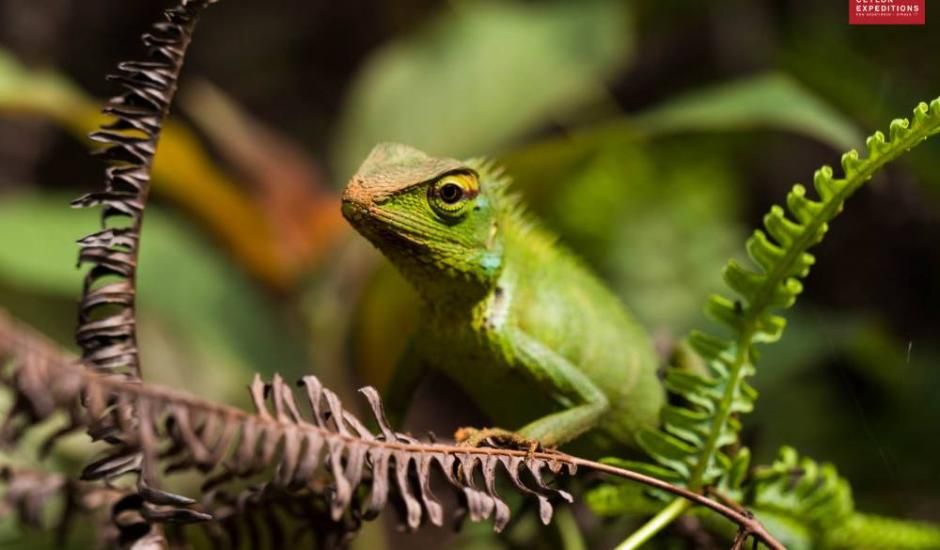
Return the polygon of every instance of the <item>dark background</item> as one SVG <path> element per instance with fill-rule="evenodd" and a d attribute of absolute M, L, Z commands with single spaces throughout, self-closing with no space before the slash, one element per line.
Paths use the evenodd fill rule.
<path fill-rule="evenodd" d="M 408 141 L 440 155 L 490 155 L 505 161 L 536 214 L 605 277 L 665 347 L 703 321 L 699 311 L 708 292 L 721 289 L 720 267 L 730 256 L 742 257 L 744 239 L 795 181 L 809 183 L 816 167 L 838 164 L 839 155 L 917 104 L 940 95 L 940 37 L 932 11 L 925 26 L 849 27 L 846 2 L 536 2 L 326 1 L 284 0 L 275 3 L 223 0 L 206 11 L 190 51 L 174 116 L 179 130 L 164 135 L 175 151 L 155 177 L 153 202 L 144 231 L 141 282 L 141 327 L 147 377 L 216 399 L 240 403 L 251 372 L 318 373 L 342 388 L 384 383 L 412 319 L 413 296 L 339 220 L 336 193 L 371 143 L 383 139 Z M 826 237 L 783 341 L 764 349 L 754 384 L 762 393 L 755 413 L 744 419 L 744 438 L 760 462 L 770 461 L 782 443 L 836 466 L 852 483 L 857 506 L 867 511 L 940 522 L 937 425 L 940 420 L 940 297 L 937 270 L 940 259 L 940 141 L 934 139 L 895 163 L 850 200 Z M 69 345 L 81 273 L 74 271 L 75 240 L 93 227 L 94 214 L 69 211 L 66 200 L 101 185 L 102 165 L 89 157 L 82 135 L 94 125 L 97 104 L 116 90 L 103 77 L 120 61 L 141 55 L 139 37 L 165 4 L 108 0 L 0 0 L 0 305 Z M 441 379 L 423 388 L 411 425 L 446 430 L 478 418 L 471 403 Z"/>

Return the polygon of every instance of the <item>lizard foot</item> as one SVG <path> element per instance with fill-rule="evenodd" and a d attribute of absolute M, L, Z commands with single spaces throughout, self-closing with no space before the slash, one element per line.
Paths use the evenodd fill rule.
<path fill-rule="evenodd" d="M 490 446 L 512 447 L 524 450 L 531 454 L 541 449 L 541 444 L 538 440 L 525 437 L 516 432 L 500 428 L 485 428 L 481 429 L 470 427 L 462 427 L 455 432 L 454 437 L 459 446 L 475 447 Z"/>

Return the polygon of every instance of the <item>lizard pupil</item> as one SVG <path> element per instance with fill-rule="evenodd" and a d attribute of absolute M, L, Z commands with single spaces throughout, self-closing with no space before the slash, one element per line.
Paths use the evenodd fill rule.
<path fill-rule="evenodd" d="M 442 201 L 448 204 L 453 204 L 459 201 L 463 196 L 464 192 L 462 186 L 452 183 L 447 183 L 440 188 L 439 195 Z"/>

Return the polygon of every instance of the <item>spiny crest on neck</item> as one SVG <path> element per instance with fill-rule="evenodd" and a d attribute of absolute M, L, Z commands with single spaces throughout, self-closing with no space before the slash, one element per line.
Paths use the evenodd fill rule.
<path fill-rule="evenodd" d="M 535 229 L 535 224 L 531 216 L 528 212 L 520 195 L 512 189 L 512 178 L 505 173 L 505 168 L 494 160 L 484 157 L 475 157 L 465 161 L 466 165 L 474 169 L 479 175 L 481 180 L 487 188 L 491 199 L 494 203 L 495 210 L 500 221 L 513 223 L 516 230 L 524 233 Z"/>

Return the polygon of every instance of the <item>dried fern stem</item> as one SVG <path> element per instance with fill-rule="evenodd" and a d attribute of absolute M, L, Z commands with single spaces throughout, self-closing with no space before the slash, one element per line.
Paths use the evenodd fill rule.
<path fill-rule="evenodd" d="M 105 145 L 97 153 L 107 161 L 105 189 L 82 196 L 72 203 L 77 207 L 102 206 L 102 229 L 80 240 L 79 264 L 87 263 L 92 265 L 84 280 L 76 337 L 85 363 L 96 369 L 139 379 L 141 372 L 136 334 L 135 294 L 139 243 L 144 208 L 149 194 L 151 168 L 164 120 L 167 116 L 177 89 L 177 82 L 199 13 L 214 0 L 183 0 L 178 6 L 165 11 L 165 21 L 154 24 L 152 31 L 141 38 L 148 49 L 147 60 L 123 62 L 118 65 L 119 72 L 107 78 L 120 84 L 125 91 L 109 101 L 103 112 L 114 117 L 114 121 L 91 134 L 90 138 Z M 124 218 L 123 222 L 116 224 L 114 218 Z"/>
<path fill-rule="evenodd" d="M 504 475 L 519 492 L 538 498 L 542 522 L 549 523 L 553 510 L 551 499 L 573 500 L 568 493 L 550 487 L 543 479 L 546 473 L 557 476 L 572 475 L 581 467 L 633 480 L 703 505 L 737 523 L 744 537 L 753 537 L 773 548 L 782 548 L 753 517 L 693 492 L 643 474 L 557 452 L 463 446 L 426 442 L 393 430 L 387 423 L 379 396 L 372 387 L 363 389 L 380 430 L 376 435 L 342 407 L 337 396 L 311 376 L 301 380 L 312 415 L 301 415 L 291 390 L 278 375 L 266 386 L 257 375 L 251 387 L 255 413 L 206 401 L 176 390 L 140 383 L 133 384 L 84 369 L 44 340 L 0 315 L 0 358 L 13 359 L 14 367 L 6 371 L 2 382 L 15 390 L 17 399 L 2 432 L 8 440 L 57 411 L 67 411 L 74 429 L 99 430 L 103 423 L 122 444 L 117 451 L 86 468 L 85 477 L 91 479 L 132 471 L 137 465 L 125 461 L 140 450 L 155 463 L 158 455 L 179 470 L 196 469 L 211 476 L 205 488 L 210 492 L 230 479 L 254 475 L 274 466 L 273 479 L 251 490 L 256 495 L 268 490 L 310 492 L 311 487 L 323 487 L 322 476 L 329 475 L 329 490 L 313 491 L 310 498 L 328 496 L 329 516 L 339 522 L 353 507 L 366 518 L 372 517 L 385 507 L 393 484 L 406 507 L 406 525 L 416 529 L 425 518 L 436 526 L 443 523 L 443 508 L 430 489 L 432 472 L 439 473 L 464 496 L 471 520 L 493 519 L 497 531 L 509 521 L 509 508 L 496 492 L 496 475 Z M 160 505 L 144 509 L 145 518 L 163 521 L 191 521 L 209 518 L 193 507 L 194 501 L 146 487 L 147 499 Z M 356 488 L 368 482 L 370 495 L 360 511 Z M 128 409 L 137 410 L 139 422 L 129 422 Z"/>
<path fill-rule="evenodd" d="M 79 240 L 79 264 L 92 264 L 85 277 L 79 307 L 76 340 L 82 351 L 83 365 L 101 372 L 127 380 L 140 380 L 141 372 L 136 325 L 136 279 L 143 214 L 150 188 L 150 172 L 164 120 L 168 116 L 191 37 L 201 11 L 216 0 L 181 0 L 178 5 L 164 12 L 165 20 L 154 24 L 150 32 L 141 37 L 148 51 L 146 60 L 119 63 L 117 74 L 109 75 L 108 79 L 118 83 L 125 91 L 109 101 L 103 112 L 114 117 L 113 121 L 90 135 L 91 140 L 105 144 L 97 153 L 108 163 L 104 190 L 87 194 L 72 202 L 75 207 L 103 206 L 101 229 Z M 124 456 L 124 467 L 102 476 L 107 479 L 132 471 L 138 474 L 139 494 L 153 506 L 167 500 L 187 500 L 150 489 L 153 484 L 153 464 L 140 455 Z M 107 416 L 97 421 L 90 435 L 120 446 L 115 427 L 107 425 Z M 123 422 L 136 422 L 134 407 L 129 406 L 122 411 Z"/>

